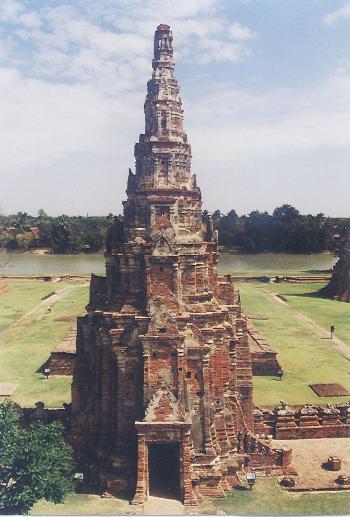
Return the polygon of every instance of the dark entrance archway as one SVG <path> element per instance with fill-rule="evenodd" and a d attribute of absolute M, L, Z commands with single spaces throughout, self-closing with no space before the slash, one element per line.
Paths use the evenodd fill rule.
<path fill-rule="evenodd" d="M 179 443 L 148 444 L 149 476 L 149 491 L 150 495 L 174 499 L 180 499 L 180 450 Z"/>

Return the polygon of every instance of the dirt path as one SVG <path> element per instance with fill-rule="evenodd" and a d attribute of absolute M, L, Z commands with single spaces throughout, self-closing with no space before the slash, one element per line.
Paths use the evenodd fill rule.
<path fill-rule="evenodd" d="M 312 319 L 296 310 L 296 309 L 289 306 L 287 301 L 285 301 L 275 294 L 263 288 L 261 291 L 265 297 L 283 306 L 284 310 L 290 314 L 293 318 L 299 322 L 304 323 L 312 330 L 316 337 L 323 339 L 327 339 L 329 344 L 336 350 L 345 358 L 350 361 L 350 346 L 346 343 L 337 337 L 333 335 L 333 339 L 330 339 L 330 334 L 328 330 L 327 330 Z"/>
<path fill-rule="evenodd" d="M 279 447 L 285 446 L 292 449 L 292 466 L 294 466 L 298 474 L 296 490 L 326 490 L 339 489 L 339 485 L 334 480 L 340 475 L 350 476 L 350 438 L 323 438 L 321 439 L 283 440 L 273 440 L 271 445 Z M 329 456 L 333 456 L 341 458 L 341 471 L 330 471 L 321 466 L 326 462 Z"/>
<path fill-rule="evenodd" d="M 150 496 L 147 501 L 143 506 L 143 515 L 185 515 L 185 509 L 183 505 L 180 501 L 158 497 Z"/>

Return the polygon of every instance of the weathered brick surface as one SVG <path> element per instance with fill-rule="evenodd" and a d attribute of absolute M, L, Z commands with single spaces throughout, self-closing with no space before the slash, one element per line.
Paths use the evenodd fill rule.
<path fill-rule="evenodd" d="M 283 405 L 278 407 L 271 411 L 254 410 L 254 430 L 259 435 L 270 435 L 277 439 L 301 439 L 346 437 L 350 437 L 350 404 L 345 404 L 336 406 L 314 406 L 306 405 L 298 409 L 289 408 Z"/>
<path fill-rule="evenodd" d="M 237 473 L 244 463 L 238 449 L 238 436 L 253 436 L 252 373 L 246 319 L 242 316 L 239 300 L 230 276 L 218 277 L 216 269 L 218 260 L 217 235 L 210 222 L 203 224 L 201 194 L 190 168 L 191 151 L 183 126 L 183 112 L 174 70 L 171 32 L 169 26 L 159 26 L 156 32 L 152 79 L 148 83 L 148 91 L 145 104 L 145 130 L 135 147 L 136 173 L 129 172 L 127 198 L 124 204 L 124 224 L 116 220 L 108 235 L 106 258 L 106 281 L 96 276 L 92 280 L 91 295 L 86 316 L 77 319 L 77 354 L 73 377 L 72 438 L 81 467 L 99 480 L 99 486 L 111 492 L 126 490 L 135 503 L 142 503 L 149 494 L 149 445 L 177 444 L 179 452 L 178 465 L 180 496 L 185 504 L 192 505 L 200 495 L 223 496 L 238 480 Z M 278 454 L 263 442 L 245 440 L 243 456 L 255 453 L 254 465 L 259 466 L 281 464 Z"/>
<path fill-rule="evenodd" d="M 49 367 L 50 365 L 50 375 L 73 375 L 74 362 L 75 358 L 75 353 L 70 353 L 52 352 L 50 356 Z"/>

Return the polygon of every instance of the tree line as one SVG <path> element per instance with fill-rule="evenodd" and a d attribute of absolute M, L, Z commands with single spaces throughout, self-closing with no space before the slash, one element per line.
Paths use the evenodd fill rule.
<path fill-rule="evenodd" d="M 55 253 L 97 252 L 104 248 L 105 240 L 107 229 L 112 222 L 113 218 L 112 214 L 105 217 L 93 216 L 73 216 L 61 215 L 57 217 L 48 216 L 42 208 L 35 217 L 23 212 L 6 216 L 0 214 L 0 248 L 5 248 L 9 251 L 26 250 L 37 248 L 46 248 Z"/>
<path fill-rule="evenodd" d="M 314 215 L 309 214 L 303 215 L 291 205 L 285 204 L 274 210 L 272 214 L 255 210 L 246 215 L 239 217 L 234 209 L 223 215 L 219 210 L 210 214 L 205 210 L 204 218 L 211 217 L 214 227 L 218 232 L 218 244 L 227 250 L 239 250 L 256 253 L 268 251 L 272 252 L 301 253 L 316 253 L 326 251 L 336 252 L 339 238 L 344 232 L 346 225 L 350 223 L 350 219 L 334 218 L 327 217 L 321 213 Z"/>
<path fill-rule="evenodd" d="M 218 232 L 220 246 L 227 250 L 237 250 L 254 253 L 267 251 L 274 252 L 301 253 L 315 253 L 325 251 L 335 252 L 337 247 L 337 235 L 341 235 L 350 219 L 330 218 L 321 213 L 316 215 L 303 215 L 293 206 L 285 204 L 275 209 L 271 215 L 267 212 L 253 211 L 246 215 L 238 216 L 235 210 L 230 210 L 226 215 L 217 210 L 211 213 L 205 210 L 203 214 L 204 221 L 211 217 L 214 227 Z M 101 216 L 71 216 L 63 215 L 56 217 L 52 217 L 46 214 L 44 210 L 39 210 L 37 216 L 32 216 L 24 212 L 11 215 L 0 215 L 0 248 L 4 248 L 9 251 L 26 250 L 37 248 L 46 248 L 55 253 L 97 252 L 104 249 L 107 230 L 113 220 L 113 215 Z"/>

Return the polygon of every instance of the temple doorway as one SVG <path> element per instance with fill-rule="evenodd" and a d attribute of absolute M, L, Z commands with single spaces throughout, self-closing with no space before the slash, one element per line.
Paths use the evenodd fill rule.
<path fill-rule="evenodd" d="M 164 497 L 164 498 L 179 499 L 180 495 L 180 448 L 178 443 L 173 443 L 159 444 L 155 443 L 148 446 L 149 469 L 149 492 L 151 496 Z"/>

